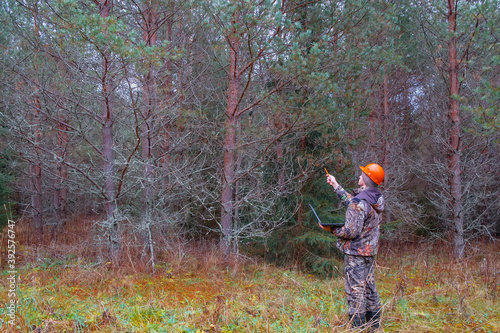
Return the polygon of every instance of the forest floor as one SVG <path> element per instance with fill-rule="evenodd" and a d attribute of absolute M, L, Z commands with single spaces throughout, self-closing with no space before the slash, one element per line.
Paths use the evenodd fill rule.
<path fill-rule="evenodd" d="M 235 261 L 228 265 L 221 262 L 218 251 L 208 251 L 197 257 L 190 254 L 167 261 L 157 262 L 155 275 L 142 271 L 133 266 L 125 268 L 112 268 L 111 264 L 86 261 L 74 255 L 53 255 L 49 245 L 33 247 L 19 245 L 17 251 L 18 264 L 14 295 L 8 292 L 12 281 L 4 258 L 0 283 L 0 298 L 3 304 L 0 310 L 0 332 L 339 332 L 352 332 L 346 324 L 347 320 L 342 275 L 331 278 L 320 278 L 292 269 L 281 268 L 255 260 Z M 383 306 L 382 332 L 500 332 L 500 246 L 496 244 L 473 246 L 464 260 L 455 260 L 436 246 L 417 244 L 401 247 L 384 244 L 377 259 L 376 279 Z M 8 303 L 13 299 L 18 302 L 14 325 L 9 320 Z M 71 246 L 63 251 L 71 254 Z"/>

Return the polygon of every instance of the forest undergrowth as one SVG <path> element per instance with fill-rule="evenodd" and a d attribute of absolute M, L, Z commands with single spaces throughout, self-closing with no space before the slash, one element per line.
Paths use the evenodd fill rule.
<path fill-rule="evenodd" d="M 18 303 L 15 325 L 8 324 L 9 281 L 5 258 L 7 242 L 2 242 L 2 272 L 0 288 L 0 331 L 7 332 L 353 332 L 347 325 L 341 262 L 338 267 L 339 275 L 328 278 L 317 277 L 293 267 L 285 268 L 269 264 L 260 259 L 236 258 L 225 261 L 215 246 L 185 243 L 159 254 L 153 275 L 150 267 L 134 264 L 136 252 L 129 248 L 122 249 L 123 259 L 118 266 L 98 259 L 98 255 L 92 252 L 88 235 L 77 227 L 37 246 L 29 244 L 31 235 L 20 228 L 17 234 L 17 268 L 16 299 Z M 385 241 L 382 245 L 377 260 L 376 279 L 383 306 L 382 332 L 500 332 L 500 257 L 500 245 L 493 243 L 478 243 L 470 245 L 466 258 L 462 260 L 453 259 L 446 244 L 416 242 L 403 244 Z"/>

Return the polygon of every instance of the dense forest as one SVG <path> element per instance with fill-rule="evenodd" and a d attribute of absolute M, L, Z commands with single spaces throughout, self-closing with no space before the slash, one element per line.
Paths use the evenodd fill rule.
<path fill-rule="evenodd" d="M 342 220 L 345 213 L 325 177 L 324 167 L 347 189 L 355 188 L 360 166 L 375 162 L 383 166 L 387 175 L 381 187 L 387 203 L 383 223 L 383 240 L 399 242 L 422 239 L 442 242 L 458 258 L 465 256 L 471 243 L 497 241 L 500 231 L 500 6 L 497 0 L 302 1 L 292 0 L 230 1 L 208 0 L 3 0 L 0 6 L 0 155 L 0 200 L 2 207 L 2 228 L 10 218 L 31 231 L 30 240 L 34 245 L 55 238 L 74 225 L 90 220 L 90 248 L 105 260 L 142 262 L 153 271 L 162 254 L 196 242 L 218 243 L 225 255 L 261 256 L 280 264 L 294 263 L 313 272 L 331 272 L 332 238 L 319 228 L 307 205 L 312 203 L 323 220 Z M 137 250 L 125 254 L 125 245 Z"/>

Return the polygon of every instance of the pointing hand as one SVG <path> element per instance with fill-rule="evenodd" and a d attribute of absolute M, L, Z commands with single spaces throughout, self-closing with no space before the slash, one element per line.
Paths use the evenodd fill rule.
<path fill-rule="evenodd" d="M 330 175 L 328 175 L 327 178 L 327 182 L 336 189 L 339 185 L 334 176 Z"/>

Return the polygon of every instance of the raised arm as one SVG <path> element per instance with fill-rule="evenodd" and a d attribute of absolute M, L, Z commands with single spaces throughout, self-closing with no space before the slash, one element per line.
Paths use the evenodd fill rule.
<path fill-rule="evenodd" d="M 350 203 L 353 197 L 353 196 L 343 189 L 340 185 L 336 180 L 334 176 L 330 175 L 327 176 L 327 181 L 334 189 L 338 197 L 341 201 L 343 205 L 347 207 Z"/>

